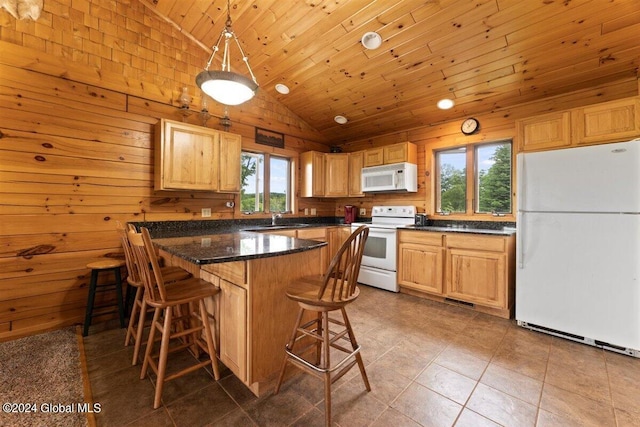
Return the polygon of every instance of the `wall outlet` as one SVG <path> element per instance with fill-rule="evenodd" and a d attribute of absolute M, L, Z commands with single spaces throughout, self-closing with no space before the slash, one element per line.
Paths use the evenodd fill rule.
<path fill-rule="evenodd" d="M 316 208 L 311 208 L 311 215 L 314 216 L 317 214 Z"/>
<path fill-rule="evenodd" d="M 359 213 L 360 216 L 366 216 L 366 208 L 360 208 Z"/>
<path fill-rule="evenodd" d="M 304 214 L 305 216 L 309 215 L 309 208 L 305 208 L 304 210 Z"/>
<path fill-rule="evenodd" d="M 201 216 L 204 217 L 211 217 L 211 209 L 209 208 L 202 208 L 201 212 Z"/>

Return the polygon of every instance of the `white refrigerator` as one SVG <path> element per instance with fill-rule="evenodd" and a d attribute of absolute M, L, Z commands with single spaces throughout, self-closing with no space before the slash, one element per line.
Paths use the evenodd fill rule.
<path fill-rule="evenodd" d="M 517 226 L 516 321 L 521 326 L 638 357 L 640 357 L 640 139 L 634 141 L 532 153 L 522 153 L 517 156 Z"/>

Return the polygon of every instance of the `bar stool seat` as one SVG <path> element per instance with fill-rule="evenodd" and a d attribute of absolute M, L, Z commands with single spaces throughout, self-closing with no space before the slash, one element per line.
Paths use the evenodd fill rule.
<path fill-rule="evenodd" d="M 85 266 L 91 270 L 91 275 L 83 332 L 83 336 L 87 336 L 89 328 L 92 322 L 92 318 L 98 315 L 108 314 L 116 311 L 115 309 L 110 311 L 102 311 L 103 308 L 111 307 L 113 305 L 105 305 L 94 307 L 96 293 L 109 291 L 115 288 L 117 301 L 116 302 L 121 328 L 125 327 L 124 317 L 125 317 L 122 289 L 121 267 L 125 266 L 125 260 L 115 259 L 107 259 L 89 263 Z M 116 281 L 112 283 L 98 283 L 99 274 L 113 272 Z M 97 309 L 101 311 L 98 314 L 93 312 Z"/>

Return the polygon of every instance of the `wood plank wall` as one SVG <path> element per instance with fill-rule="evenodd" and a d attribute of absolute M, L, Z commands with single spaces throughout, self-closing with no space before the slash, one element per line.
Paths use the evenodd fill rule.
<path fill-rule="evenodd" d="M 234 199 L 234 195 L 153 191 L 153 128 L 159 118 L 181 119 L 175 100 L 184 85 L 195 95 L 194 78 L 209 56 L 170 25 L 151 14 L 136 0 L 128 2 L 62 0 L 45 2 L 42 18 L 37 21 L 18 21 L 0 9 L 0 186 L 0 340 L 83 322 L 89 277 L 86 263 L 103 258 L 122 257 L 114 222 L 200 219 L 200 208 L 212 208 L 212 219 L 237 217 L 239 213 L 225 207 L 225 202 Z M 246 105 L 229 109 L 232 125 L 229 131 L 243 135 L 243 148 L 294 156 L 309 149 L 328 151 L 324 138 L 264 92 Z M 285 133 L 285 150 L 279 150 L 254 144 L 255 126 Z M 333 215 L 334 201 L 309 201 L 320 215 Z M 221 129 L 218 119 L 224 112 L 213 106 L 207 126 Z M 201 124 L 198 114 L 199 98 L 195 96 L 188 122 Z"/>
<path fill-rule="evenodd" d="M 188 122 L 198 123 L 199 100 L 193 81 L 209 55 L 174 27 L 151 14 L 136 0 L 45 0 L 43 14 L 37 22 L 16 20 L 0 9 L 0 227 L 0 341 L 83 321 L 88 280 L 87 263 L 101 258 L 122 256 L 115 230 L 115 220 L 198 220 L 201 207 L 212 208 L 212 219 L 237 218 L 239 214 L 224 206 L 230 195 L 175 192 L 153 192 L 153 128 L 159 117 L 180 120 L 176 99 L 184 85 L 194 97 Z M 411 195 L 382 195 L 353 199 L 297 199 L 299 214 L 307 207 L 315 207 L 320 215 L 342 215 L 343 204 L 354 204 L 370 210 L 374 204 L 414 204 L 426 212 L 430 202 L 430 153 L 434 147 L 514 136 L 514 119 L 540 113 L 637 95 L 638 82 L 627 80 L 581 92 L 509 109 L 499 109 L 480 117 L 483 131 L 472 138 L 460 136 L 459 121 L 346 143 L 345 152 L 409 140 L 418 144 L 419 193 Z M 327 151 L 330 142 L 262 90 L 254 100 L 228 110 L 233 124 L 230 131 L 242 135 L 244 149 L 265 149 L 254 142 L 255 126 L 285 133 L 285 150 L 270 149 L 272 153 L 292 155 L 309 150 Z M 214 105 L 208 127 L 222 129 L 217 122 L 225 111 Z"/>

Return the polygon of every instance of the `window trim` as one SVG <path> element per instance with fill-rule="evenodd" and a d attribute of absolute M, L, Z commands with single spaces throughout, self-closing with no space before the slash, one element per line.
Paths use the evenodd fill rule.
<path fill-rule="evenodd" d="M 515 177 L 516 171 L 516 164 L 515 160 L 516 152 L 513 137 L 503 137 L 490 140 L 485 140 L 460 144 L 452 145 L 439 144 L 431 149 L 431 169 L 433 170 L 431 182 L 431 189 L 430 214 L 436 219 L 467 220 L 496 221 L 513 221 L 515 218 L 516 200 L 514 191 L 516 183 Z M 476 204 L 480 202 L 477 200 L 476 177 L 479 172 L 476 160 L 476 148 L 486 145 L 496 145 L 502 143 L 507 143 L 511 144 L 511 212 L 498 214 L 477 212 Z M 440 171 L 437 157 L 438 153 L 464 147 L 466 151 L 466 181 L 465 212 L 459 212 L 446 214 L 437 211 L 440 196 L 438 182 L 440 178 Z"/>

